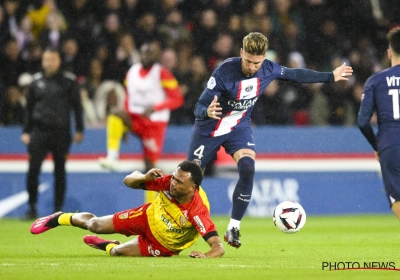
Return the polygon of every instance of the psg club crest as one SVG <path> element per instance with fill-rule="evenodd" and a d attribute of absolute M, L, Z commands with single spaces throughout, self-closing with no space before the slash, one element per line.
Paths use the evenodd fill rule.
<path fill-rule="evenodd" d="M 250 92 L 253 88 L 253 87 L 254 86 L 250 85 L 246 87 L 245 90 L 246 92 Z"/>

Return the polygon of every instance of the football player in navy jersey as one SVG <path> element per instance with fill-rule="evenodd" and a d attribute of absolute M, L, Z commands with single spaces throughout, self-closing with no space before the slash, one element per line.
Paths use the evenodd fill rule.
<path fill-rule="evenodd" d="M 240 51 L 240 57 L 229 58 L 220 64 L 213 72 L 204 91 L 196 104 L 195 111 L 196 120 L 192 133 L 188 159 L 197 162 L 204 169 L 206 165 L 215 159 L 217 152 L 222 145 L 228 154 L 232 156 L 238 166 L 239 178 L 232 197 L 233 204 L 230 223 L 223 239 L 230 245 L 237 248 L 241 247 L 240 236 L 240 222 L 249 204 L 253 187 L 254 168 L 256 155 L 255 144 L 252 133 L 250 115 L 258 98 L 271 81 L 275 79 L 295 81 L 303 83 L 332 82 L 349 80 L 347 76 L 351 76 L 353 71 L 351 67 L 344 64 L 337 68 L 332 72 L 318 72 L 306 69 L 293 69 L 287 68 L 266 59 L 266 52 L 268 48 L 268 40 L 262 33 L 252 32 L 243 38 L 243 47 Z"/>
<path fill-rule="evenodd" d="M 400 91 L 400 26 L 389 31 L 387 38 L 389 43 L 388 56 L 391 61 L 391 67 L 374 74 L 366 81 L 363 91 L 361 104 L 358 117 L 358 125 L 361 131 L 373 148 L 376 156 L 380 163 L 383 180 L 387 197 L 392 210 L 400 221 L 400 121 L 399 99 Z M 374 111 L 376 111 L 378 122 L 378 134 L 376 136 L 370 124 L 370 120 Z"/>

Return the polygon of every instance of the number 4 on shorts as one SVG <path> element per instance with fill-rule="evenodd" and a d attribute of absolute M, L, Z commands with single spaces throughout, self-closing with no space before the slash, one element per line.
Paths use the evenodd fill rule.
<path fill-rule="evenodd" d="M 199 158 L 200 160 L 203 156 L 204 149 L 204 145 L 199 146 L 196 150 L 195 150 L 193 154 Z"/>

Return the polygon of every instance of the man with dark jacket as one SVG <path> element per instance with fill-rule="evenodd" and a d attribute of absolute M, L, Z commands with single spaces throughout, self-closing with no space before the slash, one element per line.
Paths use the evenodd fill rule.
<path fill-rule="evenodd" d="M 29 168 L 27 176 L 27 189 L 29 196 L 29 209 L 24 218 L 27 219 L 35 219 L 37 215 L 36 207 L 38 191 L 38 179 L 42 163 L 48 152 L 51 152 L 54 160 L 54 176 L 55 186 L 54 205 L 55 211 L 60 211 L 63 205 L 66 186 L 65 164 L 71 142 L 71 122 L 70 113 L 72 109 L 75 114 L 75 125 L 76 131 L 73 141 L 76 143 L 83 141 L 83 112 L 81 102 L 79 87 L 75 77 L 72 73 L 60 71 L 61 61 L 60 55 L 56 49 L 48 49 L 43 53 L 42 60 L 42 65 L 43 71 L 38 73 L 33 76 L 33 81 L 30 86 L 27 98 L 27 115 L 21 141 L 28 146 L 29 162 Z"/>

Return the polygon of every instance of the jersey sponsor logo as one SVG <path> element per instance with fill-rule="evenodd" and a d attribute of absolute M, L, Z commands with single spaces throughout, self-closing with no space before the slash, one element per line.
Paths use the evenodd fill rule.
<path fill-rule="evenodd" d="M 228 105 L 232 107 L 234 111 L 235 110 L 246 110 L 252 107 L 256 102 L 258 98 L 257 96 L 257 98 L 238 101 L 236 101 L 232 100 L 228 101 Z"/>
<path fill-rule="evenodd" d="M 216 85 L 216 81 L 214 77 L 210 77 L 210 78 L 207 84 L 207 88 L 211 89 L 210 90 L 214 89 L 214 88 Z"/>
<path fill-rule="evenodd" d="M 206 231 L 206 229 L 204 225 L 198 215 L 194 216 L 194 219 L 199 228 L 201 233 L 205 233 Z"/>
<path fill-rule="evenodd" d="M 152 245 L 149 245 L 148 248 L 149 255 L 150 254 L 154 256 L 159 256 L 161 252 L 157 249 L 155 250 L 153 250 Z"/>
<path fill-rule="evenodd" d="M 165 215 L 161 215 L 161 220 L 164 222 L 168 229 L 169 230 L 177 233 L 184 234 L 184 231 L 182 230 L 177 229 L 172 226 L 172 222 L 168 219 L 163 216 Z"/>

